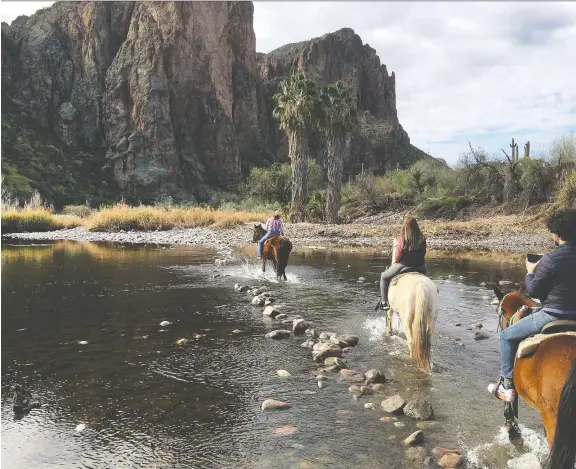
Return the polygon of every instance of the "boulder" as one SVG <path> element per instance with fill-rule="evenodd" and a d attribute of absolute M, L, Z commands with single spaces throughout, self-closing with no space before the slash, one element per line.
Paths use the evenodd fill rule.
<path fill-rule="evenodd" d="M 294 335 L 303 335 L 308 328 L 309 328 L 309 324 L 303 319 L 297 319 L 293 321 L 293 324 L 292 328 Z"/>
<path fill-rule="evenodd" d="M 267 317 L 273 318 L 277 317 L 280 313 L 277 309 L 272 306 L 268 306 L 264 309 L 263 314 L 265 316 L 269 316 Z"/>
<path fill-rule="evenodd" d="M 255 306 L 264 306 L 265 300 L 265 299 L 259 296 L 257 296 L 253 298 L 251 303 Z"/>
<path fill-rule="evenodd" d="M 318 338 L 319 335 L 316 329 L 312 328 L 308 328 L 307 330 L 306 328 L 305 335 L 306 335 L 314 339 Z"/>
<path fill-rule="evenodd" d="M 291 331 L 287 330 L 275 330 L 265 335 L 265 338 L 270 339 L 278 340 L 290 337 L 291 335 Z"/>
<path fill-rule="evenodd" d="M 460 454 L 453 453 L 449 453 L 441 457 L 439 461 L 439 465 L 444 468 L 455 468 L 461 465 L 464 459 Z"/>
<path fill-rule="evenodd" d="M 399 395 L 395 395 L 386 399 L 386 400 L 382 401 L 381 406 L 385 412 L 394 414 L 401 413 L 402 409 L 406 405 L 406 401 Z"/>
<path fill-rule="evenodd" d="M 384 374 L 380 371 L 375 369 L 369 369 L 365 374 L 366 380 L 366 384 L 370 384 L 385 383 L 386 379 Z"/>
<path fill-rule="evenodd" d="M 345 335 L 340 337 L 346 343 L 348 347 L 354 347 L 359 343 L 359 339 L 357 336 L 351 335 Z"/>
<path fill-rule="evenodd" d="M 267 399 L 261 404 L 261 409 L 265 411 L 278 410 L 282 410 L 291 408 L 291 405 L 288 403 L 273 399 Z"/>
<path fill-rule="evenodd" d="M 313 340 L 309 340 L 304 342 L 299 346 L 306 348 L 312 349 L 314 347 L 315 343 Z"/>
<path fill-rule="evenodd" d="M 441 447 L 435 447 L 432 451 L 433 456 L 439 460 L 440 459 L 445 455 L 448 454 L 459 454 L 461 453 L 457 450 L 450 449 Z"/>
<path fill-rule="evenodd" d="M 486 339 L 490 337 L 490 335 L 483 331 L 479 330 L 475 331 L 473 336 L 474 340 L 479 341 L 477 340 L 482 340 Z"/>
<path fill-rule="evenodd" d="M 409 436 L 404 440 L 403 439 L 403 444 L 406 446 L 413 446 L 422 444 L 424 440 L 424 434 L 422 430 L 417 430 Z"/>
<path fill-rule="evenodd" d="M 281 313 L 279 314 L 274 318 L 278 320 L 283 320 L 287 318 L 288 316 L 288 315 L 284 313 Z"/>
<path fill-rule="evenodd" d="M 408 402 L 403 409 L 404 414 L 409 417 L 419 420 L 429 420 L 433 418 L 434 414 L 433 408 L 429 402 L 423 399 L 416 399 Z"/>
<path fill-rule="evenodd" d="M 330 337 L 329 342 L 333 343 L 337 345 L 342 349 L 347 347 L 348 345 L 347 343 L 338 336 L 337 335 L 333 335 L 335 336 Z"/>
<path fill-rule="evenodd" d="M 376 384 L 372 386 L 373 391 L 376 393 L 381 393 L 386 391 L 386 386 L 383 384 Z"/>
<path fill-rule="evenodd" d="M 342 353 L 341 349 L 337 345 L 330 343 L 318 343 L 313 346 L 313 360 L 318 363 L 324 362 L 325 359 L 329 357 L 341 357 Z"/>
<path fill-rule="evenodd" d="M 242 285 L 244 286 L 240 286 L 238 290 L 242 293 L 244 293 L 248 291 L 249 289 L 250 291 L 250 287 L 246 285 Z"/>

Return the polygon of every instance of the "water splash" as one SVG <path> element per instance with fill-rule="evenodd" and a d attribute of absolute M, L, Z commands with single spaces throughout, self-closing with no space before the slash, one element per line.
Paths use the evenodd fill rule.
<path fill-rule="evenodd" d="M 272 265 L 269 265 L 266 272 L 262 272 L 260 264 L 251 263 L 247 261 L 243 261 L 241 265 L 231 267 L 226 270 L 227 273 L 235 277 L 250 279 L 261 280 L 273 283 L 281 283 L 277 279 Z M 300 279 L 296 274 L 287 272 L 286 274 L 288 283 L 300 283 Z"/>
<path fill-rule="evenodd" d="M 511 467 L 519 469 L 533 469 L 534 465 L 527 457 L 525 463 L 517 458 L 529 453 L 535 456 L 542 465 L 549 453 L 546 438 L 534 430 L 523 425 L 519 425 L 522 436 L 522 441 L 521 448 L 525 451 L 519 451 L 518 447 L 509 442 L 508 433 L 504 427 L 500 427 L 499 433 L 494 438 L 492 442 L 482 444 L 469 450 L 467 454 L 467 458 L 472 468 L 487 469 L 497 467 Z"/>

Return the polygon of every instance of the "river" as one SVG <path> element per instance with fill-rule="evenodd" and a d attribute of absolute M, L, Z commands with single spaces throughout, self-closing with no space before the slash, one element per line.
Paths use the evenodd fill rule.
<path fill-rule="evenodd" d="M 426 426 L 424 448 L 429 452 L 435 446 L 456 447 L 465 451 L 471 468 L 507 468 L 507 461 L 529 451 L 543 459 L 547 451 L 542 423 L 537 412 L 521 403 L 520 420 L 525 438 L 523 447 L 508 444 L 503 428 L 503 406 L 485 391 L 488 383 L 499 375 L 497 324 L 492 291 L 481 283 L 502 280 L 521 282 L 525 272 L 520 258 L 510 263 L 505 255 L 433 255 L 428 270 L 440 289 L 440 308 L 432 356 L 443 371 L 424 376 L 408 360 L 406 346 L 397 338 L 383 338 L 384 317 L 373 309 L 377 298 L 377 280 L 390 259 L 379 250 L 332 251 L 321 249 L 297 249 L 291 257 L 286 284 L 260 278 L 251 250 L 242 262 L 224 266 L 214 266 L 215 252 L 207 248 L 144 246 L 63 242 L 38 244 L 2 242 L 2 467 L 6 469 L 71 467 L 84 468 L 401 468 L 422 467 L 422 461 L 411 460 L 400 441 L 418 428 L 415 420 L 399 416 L 402 427 L 380 421 L 384 411 L 364 409 L 365 402 L 379 403 L 388 396 L 399 393 L 405 398 L 422 397 L 433 403 L 435 423 Z M 320 390 L 313 376 L 316 369 L 308 350 L 298 346 L 305 339 L 266 340 L 263 335 L 278 326 L 262 317 L 262 308 L 251 306 L 248 297 L 234 289 L 234 284 L 270 285 L 285 312 L 300 314 L 320 330 L 358 335 L 361 343 L 345 358 L 350 368 L 383 370 L 389 380 L 386 393 L 354 399 L 334 373 Z M 15 421 L 8 386 L 16 381 L 25 384 L 42 407 Z M 290 402 L 293 408 L 279 412 L 262 412 L 259 405 L 268 397 Z M 475 342 L 472 325 L 480 322 L 491 337 Z M 291 377 L 278 377 L 278 369 L 289 370 Z M 176 345 L 179 338 L 191 339 L 186 345 Z M 173 323 L 163 328 L 159 324 L 165 320 Z"/>

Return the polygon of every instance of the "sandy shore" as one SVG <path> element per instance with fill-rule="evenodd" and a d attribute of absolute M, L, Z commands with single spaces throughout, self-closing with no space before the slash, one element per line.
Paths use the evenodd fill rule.
<path fill-rule="evenodd" d="M 434 249 L 459 251 L 468 250 L 523 252 L 545 251 L 553 247 L 550 237 L 541 230 L 528 231 L 519 220 L 508 223 L 510 229 L 506 229 L 507 225 L 506 220 L 499 220 L 498 227 L 488 219 L 485 223 L 478 225 L 463 223 L 423 223 L 423 230 L 427 236 L 429 248 Z M 193 228 L 160 231 L 124 231 L 116 233 L 100 232 L 91 232 L 82 227 L 47 232 L 7 234 L 5 238 L 32 240 L 62 240 L 127 243 L 132 244 L 203 245 L 212 247 L 225 254 L 229 254 L 233 247 L 250 243 L 252 239 L 252 223 L 229 229 Z M 381 220 L 375 223 L 334 225 L 303 223 L 285 225 L 285 233 L 294 242 L 295 249 L 306 246 L 343 247 L 377 247 L 387 249 L 391 248 L 391 240 L 399 231 L 399 225 Z"/>

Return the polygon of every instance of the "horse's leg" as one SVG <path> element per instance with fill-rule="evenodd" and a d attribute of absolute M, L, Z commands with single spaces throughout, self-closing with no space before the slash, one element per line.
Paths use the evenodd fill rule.
<path fill-rule="evenodd" d="M 262 261 L 262 272 L 263 272 L 267 271 L 265 269 L 266 263 L 266 259 L 263 258 Z"/>
<path fill-rule="evenodd" d="M 521 433 L 518 424 L 518 397 L 513 402 L 509 402 L 505 403 L 505 408 L 504 415 L 506 423 L 506 429 L 508 432 L 509 438 L 511 441 L 519 439 L 521 437 Z"/>

